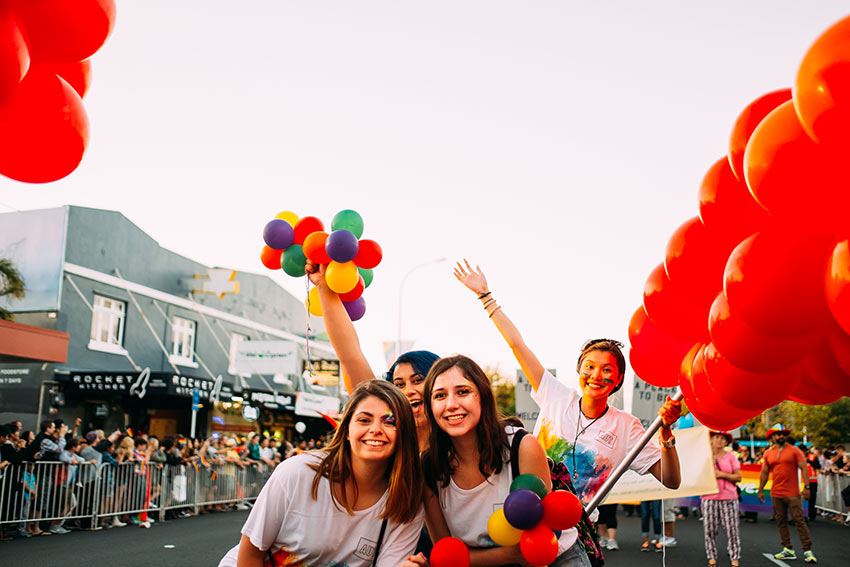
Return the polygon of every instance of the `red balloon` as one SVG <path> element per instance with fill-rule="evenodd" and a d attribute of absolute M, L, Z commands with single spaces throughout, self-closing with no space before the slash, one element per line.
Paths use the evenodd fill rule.
<path fill-rule="evenodd" d="M 814 384 L 833 393 L 843 396 L 850 396 L 850 375 L 843 370 L 832 353 L 829 343 L 826 338 L 817 345 L 811 354 L 803 360 L 803 366 L 808 373 Z"/>
<path fill-rule="evenodd" d="M 436 542 L 433 547 L 430 556 L 430 561 L 431 567 L 470 567 L 470 554 L 466 545 L 459 539 L 451 537 L 444 537 Z"/>
<path fill-rule="evenodd" d="M 83 61 L 74 63 L 54 63 L 39 65 L 50 72 L 55 73 L 71 85 L 81 98 L 85 96 L 91 83 L 91 61 L 87 59 Z"/>
<path fill-rule="evenodd" d="M 0 173 L 13 179 L 33 183 L 42 183 L 58 180 L 74 171 L 81 161 L 89 139 L 89 124 L 82 101 L 77 93 L 64 81 L 54 74 L 33 67 L 18 87 L 0 108 Z"/>
<path fill-rule="evenodd" d="M 766 116 L 782 103 L 791 100 L 792 95 L 790 89 L 780 89 L 761 96 L 747 106 L 738 117 L 733 128 L 730 139 L 728 158 L 728 162 L 736 178 L 742 182 L 744 181 L 744 156 L 747 144 L 756 128 Z"/>
<path fill-rule="evenodd" d="M 678 384 L 679 370 L 683 358 L 694 343 L 673 337 L 663 332 L 649 320 L 642 305 L 636 310 L 631 319 L 628 332 L 630 343 L 629 360 L 633 371 L 642 379 L 648 383 L 658 387 L 672 387 Z"/>
<path fill-rule="evenodd" d="M 828 305 L 834 319 L 846 333 L 850 334 L 850 238 L 839 241 L 832 247 L 826 264 L 824 282 L 824 288 Z"/>
<path fill-rule="evenodd" d="M 759 205 L 750 193 L 741 173 L 740 181 L 734 174 L 727 158 L 721 158 L 705 173 L 699 192 L 699 216 L 702 222 L 715 238 L 731 246 L 728 252 L 743 240 L 759 230 L 767 224 L 769 216 L 766 210 Z"/>
<path fill-rule="evenodd" d="M 850 191 L 846 190 L 850 182 L 850 161 L 846 157 L 850 145 L 843 147 L 815 143 L 807 136 L 798 120 L 792 101 L 787 101 L 769 114 L 756 129 L 747 147 L 745 158 L 746 181 L 755 199 L 776 218 L 807 231 L 834 234 L 850 234 Z"/>
<path fill-rule="evenodd" d="M 833 403 L 842 397 L 840 394 L 836 394 L 820 386 L 812 380 L 810 376 L 804 374 L 795 388 L 788 397 L 789 400 L 808 405 L 825 405 Z"/>
<path fill-rule="evenodd" d="M 706 363 L 709 357 L 717 357 L 716 350 L 713 345 L 707 344 L 696 354 L 693 364 L 693 370 L 690 376 L 693 394 L 699 403 L 699 408 L 725 421 L 738 422 L 744 423 L 750 418 L 759 413 L 763 408 L 756 410 L 742 408 L 725 401 L 711 386 L 707 372 Z"/>
<path fill-rule="evenodd" d="M 553 531 L 545 525 L 541 523 L 533 528 L 523 531 L 520 541 L 520 550 L 523 556 L 528 563 L 534 566 L 546 566 L 553 562 L 558 556 L 558 541 Z"/>
<path fill-rule="evenodd" d="M 365 284 L 364 280 L 362 276 L 358 276 L 358 281 L 354 288 L 350 291 L 339 295 L 340 300 L 344 303 L 352 302 L 361 297 L 362 294 L 365 289 Z"/>
<path fill-rule="evenodd" d="M 328 237 L 328 233 L 321 231 L 316 231 L 306 236 L 303 241 L 303 251 L 307 259 L 312 263 L 326 265 L 330 263 L 331 259 L 327 254 L 325 250 L 325 243 Z"/>
<path fill-rule="evenodd" d="M 367 269 L 371 269 L 377 266 L 382 261 L 382 249 L 378 243 L 369 239 L 361 239 L 359 242 L 359 247 L 358 252 L 354 260 L 355 264 L 360 268 Z"/>
<path fill-rule="evenodd" d="M 830 318 L 823 286 L 823 275 L 832 238 L 825 235 L 792 232 L 776 225 L 750 237 L 737 246 L 730 256 L 726 267 L 724 289 L 731 311 L 739 315 L 751 326 L 764 334 L 783 337 L 800 337 L 821 331 Z"/>
<path fill-rule="evenodd" d="M 32 57 L 37 62 L 78 62 L 90 57 L 105 43 L 114 25 L 116 10 L 114 0 L 16 0 L 15 10 L 25 32 Z"/>
<path fill-rule="evenodd" d="M 273 270 L 277 270 L 281 269 L 281 257 L 284 250 L 273 249 L 266 245 L 264 245 L 260 257 L 262 263 L 266 267 Z"/>
<path fill-rule="evenodd" d="M 847 133 L 850 129 L 850 17 L 846 17 L 825 31 L 813 44 L 806 53 L 798 71 L 794 87 L 794 103 L 801 121 L 808 134 L 815 140 L 822 142 L 834 141 L 847 143 Z"/>
<path fill-rule="evenodd" d="M 667 275 L 689 299 L 709 307 L 718 293 L 722 290 L 724 267 L 734 245 L 722 245 L 711 234 L 702 223 L 699 217 L 693 217 L 676 229 L 667 244 L 664 266 Z"/>
<path fill-rule="evenodd" d="M 719 430 L 735 429 L 747 421 L 745 420 L 739 422 L 731 421 L 724 417 L 718 417 L 712 413 L 711 408 L 705 408 L 697 398 L 693 388 L 693 381 L 705 380 L 703 360 L 698 360 L 697 356 L 702 352 L 706 345 L 697 342 L 685 357 L 682 362 L 681 368 L 680 387 L 686 407 L 700 423 L 712 429 Z"/>
<path fill-rule="evenodd" d="M 315 232 L 323 231 L 324 227 L 321 220 L 312 216 L 305 216 L 298 221 L 294 227 L 294 244 L 303 244 L 307 236 Z"/>
<path fill-rule="evenodd" d="M 29 51 L 20 29 L 16 21 L 11 2 L 3 1 L 0 5 L 0 104 L 4 101 L 18 85 L 29 69 L 30 63 Z"/>
<path fill-rule="evenodd" d="M 711 344 L 704 350 L 704 366 L 709 388 L 715 392 L 721 400 L 731 406 L 745 410 L 759 412 L 779 404 L 793 390 L 800 378 L 801 370 L 798 365 L 778 372 L 762 373 L 747 372 L 735 366 L 719 352 L 715 346 Z"/>
<path fill-rule="evenodd" d="M 581 503 L 577 496 L 566 490 L 555 490 L 546 495 L 543 499 L 543 512 L 542 523 L 554 530 L 561 531 L 575 527 L 581 519 L 583 508 Z"/>
<path fill-rule="evenodd" d="M 664 264 L 659 264 L 651 273 L 644 286 L 643 305 L 649 319 L 664 332 L 672 336 L 692 342 L 707 342 L 709 338 L 707 325 L 708 319 L 709 307 L 690 300 L 679 286 L 668 277 L 664 269 Z"/>
<path fill-rule="evenodd" d="M 731 312 L 725 293 L 720 292 L 712 305 L 709 317 L 709 326 L 712 342 L 720 353 L 733 365 L 744 371 L 756 373 L 768 373 L 790 368 L 803 359 L 814 347 L 820 339 L 821 335 L 820 331 L 812 334 L 799 337 L 777 337 L 766 334 L 755 329 L 746 323 L 739 314 Z"/>
<path fill-rule="evenodd" d="M 843 371 L 850 374 L 850 334 L 845 333 L 833 320 L 827 328 L 825 336 L 830 348 L 832 354 Z"/>

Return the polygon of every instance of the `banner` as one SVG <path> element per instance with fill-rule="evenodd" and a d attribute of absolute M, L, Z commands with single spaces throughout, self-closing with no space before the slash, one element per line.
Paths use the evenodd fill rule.
<path fill-rule="evenodd" d="M 265 375 L 274 374 L 298 374 L 297 355 L 297 346 L 294 342 L 282 340 L 262 341 L 249 340 L 236 343 L 233 366 L 238 373 L 252 373 Z"/>
<path fill-rule="evenodd" d="M 338 398 L 303 392 L 299 392 L 296 397 L 295 410 L 296 415 L 321 418 L 325 414 L 335 418 L 339 418 L 340 401 Z"/>
<path fill-rule="evenodd" d="M 633 471 L 627 471 L 610 492 L 603 504 L 628 503 L 649 500 L 680 498 L 716 493 L 718 491 L 708 434 L 709 430 L 703 426 L 675 431 L 676 447 L 680 462 L 681 478 L 681 486 L 675 490 L 664 487 L 651 474 L 639 475 Z"/>

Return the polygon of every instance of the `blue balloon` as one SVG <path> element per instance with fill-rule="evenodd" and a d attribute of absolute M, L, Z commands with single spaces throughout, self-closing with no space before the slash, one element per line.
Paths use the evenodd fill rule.
<path fill-rule="evenodd" d="M 343 263 L 353 260 L 357 254 L 359 249 L 359 244 L 356 236 L 348 230 L 340 229 L 332 232 L 328 237 L 325 244 L 325 250 L 329 257 L 336 262 Z"/>
<path fill-rule="evenodd" d="M 507 521 L 514 527 L 521 530 L 531 529 L 539 523 L 543 515 L 543 506 L 542 501 L 539 496 L 530 490 L 521 489 L 510 493 L 504 503 L 504 514 Z"/>
<path fill-rule="evenodd" d="M 281 219 L 273 219 L 264 227 L 263 236 L 265 242 L 270 248 L 278 250 L 284 250 L 293 244 L 294 240 L 294 230 L 289 223 Z"/>

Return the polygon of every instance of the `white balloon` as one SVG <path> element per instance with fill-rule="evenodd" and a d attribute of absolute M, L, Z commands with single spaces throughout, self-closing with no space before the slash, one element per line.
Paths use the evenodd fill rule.
<path fill-rule="evenodd" d="M 294 427 L 297 432 L 300 433 L 304 433 L 306 429 L 306 425 L 302 422 L 297 422 Z"/>

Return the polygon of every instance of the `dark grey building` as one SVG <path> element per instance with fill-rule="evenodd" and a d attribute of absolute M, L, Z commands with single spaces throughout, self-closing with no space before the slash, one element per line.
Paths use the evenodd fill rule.
<path fill-rule="evenodd" d="M 32 383 L 32 413 L 26 417 L 34 418 L 41 398 L 45 414 L 51 412 L 69 422 L 80 416 L 88 428 L 132 427 L 160 435 L 190 434 L 194 401 L 197 435 L 214 431 L 245 432 L 254 429 L 280 432 L 291 438 L 290 427 L 298 421 L 323 431 L 325 422 L 313 410 L 334 414 L 338 409 L 340 392 L 332 377 L 316 378 L 305 373 L 308 343 L 311 357 L 333 367 L 335 358 L 328 342 L 306 337 L 304 301 L 289 294 L 269 276 L 211 268 L 166 249 L 118 212 L 73 206 L 0 214 L 0 256 L 14 260 L 29 286 L 25 300 L 6 304 L 20 323 L 69 333 L 67 362 L 53 364 L 44 380 Z M 312 332 L 324 337 L 322 320 L 312 319 Z M 259 425 L 242 417 L 246 416 L 259 418 Z"/>

